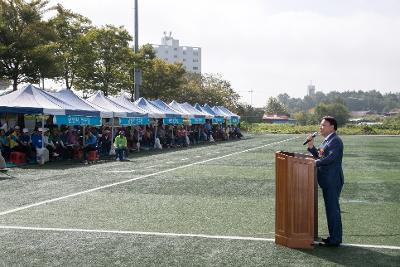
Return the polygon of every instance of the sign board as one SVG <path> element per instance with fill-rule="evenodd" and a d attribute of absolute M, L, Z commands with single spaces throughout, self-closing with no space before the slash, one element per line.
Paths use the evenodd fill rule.
<path fill-rule="evenodd" d="M 205 124 L 205 118 L 190 118 L 190 123 L 193 124 Z"/>
<path fill-rule="evenodd" d="M 101 118 L 99 117 L 79 116 L 73 115 L 54 115 L 53 120 L 54 124 L 63 125 L 85 125 L 100 126 L 101 124 Z"/>
<path fill-rule="evenodd" d="M 127 117 L 123 118 L 119 118 L 119 124 L 122 125 L 148 125 L 150 122 L 149 118 L 143 117 Z"/>
<path fill-rule="evenodd" d="M 163 118 L 163 124 L 183 124 L 183 118 Z"/>

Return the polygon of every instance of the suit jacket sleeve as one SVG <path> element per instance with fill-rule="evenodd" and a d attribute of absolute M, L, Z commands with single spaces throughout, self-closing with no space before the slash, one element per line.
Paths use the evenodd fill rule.
<path fill-rule="evenodd" d="M 315 147 L 314 145 L 312 148 L 308 148 L 307 150 L 312 154 L 315 159 L 318 159 L 319 157 L 318 151 Z"/>

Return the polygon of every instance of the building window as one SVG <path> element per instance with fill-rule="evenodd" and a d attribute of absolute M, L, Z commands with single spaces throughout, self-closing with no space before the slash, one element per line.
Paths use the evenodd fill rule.
<path fill-rule="evenodd" d="M 198 67 L 193 67 L 193 70 L 198 70 Z"/>
<path fill-rule="evenodd" d="M 183 62 L 186 62 L 186 59 L 184 57 Z"/>
<path fill-rule="evenodd" d="M 195 63 L 200 61 L 197 59 L 193 59 L 193 63 L 194 61 Z"/>
<path fill-rule="evenodd" d="M 177 55 L 174 55 L 174 58 L 177 58 Z"/>
<path fill-rule="evenodd" d="M 165 50 L 165 53 L 168 54 L 168 50 Z"/>
<path fill-rule="evenodd" d="M 184 55 L 186 55 L 186 51 L 184 49 L 183 54 Z"/>
<path fill-rule="evenodd" d="M 193 51 L 193 54 L 194 56 L 198 56 L 198 54 L 199 56 L 198 51 Z"/>
<path fill-rule="evenodd" d="M 177 48 L 174 48 L 174 51 L 177 51 Z"/>

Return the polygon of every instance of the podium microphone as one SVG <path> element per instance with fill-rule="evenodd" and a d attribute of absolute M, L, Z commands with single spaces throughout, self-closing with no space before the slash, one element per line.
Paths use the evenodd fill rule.
<path fill-rule="evenodd" d="M 306 139 L 303 144 L 304 145 L 306 145 L 308 143 L 318 135 L 318 132 L 314 132 L 311 137 L 311 139 Z"/>

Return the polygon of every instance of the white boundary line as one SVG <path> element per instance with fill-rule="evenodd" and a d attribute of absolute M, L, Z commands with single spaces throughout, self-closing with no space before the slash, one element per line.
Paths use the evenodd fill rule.
<path fill-rule="evenodd" d="M 284 140 L 266 144 L 264 145 L 236 152 L 221 156 L 205 160 L 188 164 L 165 170 L 154 173 L 149 174 L 126 180 L 109 184 L 102 186 L 83 191 L 78 192 L 64 196 L 43 201 L 42 201 L 28 205 L 23 206 L 13 209 L 1 212 L 0 211 L 0 216 L 1 216 L 38 206 L 54 202 L 81 195 L 89 193 L 111 187 L 123 184 L 153 176 L 174 171 L 192 166 L 197 165 L 216 160 L 224 158 L 254 150 L 273 145 L 292 140 L 299 138 L 299 136 L 294 137 L 290 138 Z"/>
<path fill-rule="evenodd" d="M 95 233 L 117 234 L 136 235 L 160 236 L 163 237 L 186 237 L 197 238 L 212 239 L 235 240 L 256 241 L 275 242 L 275 239 L 271 238 L 264 238 L 241 236 L 225 236 L 217 235 L 195 234 L 170 233 L 162 232 L 131 231 L 106 230 L 92 229 L 86 229 L 64 228 L 49 228 L 35 227 L 13 226 L 0 225 L 0 229 L 9 230 L 24 230 L 41 231 L 60 232 Z M 400 250 L 399 246 L 376 245 L 354 244 L 341 244 L 341 246 L 346 247 L 355 247 L 368 248 L 383 249 Z M 316 245 L 319 242 L 315 242 Z"/>

